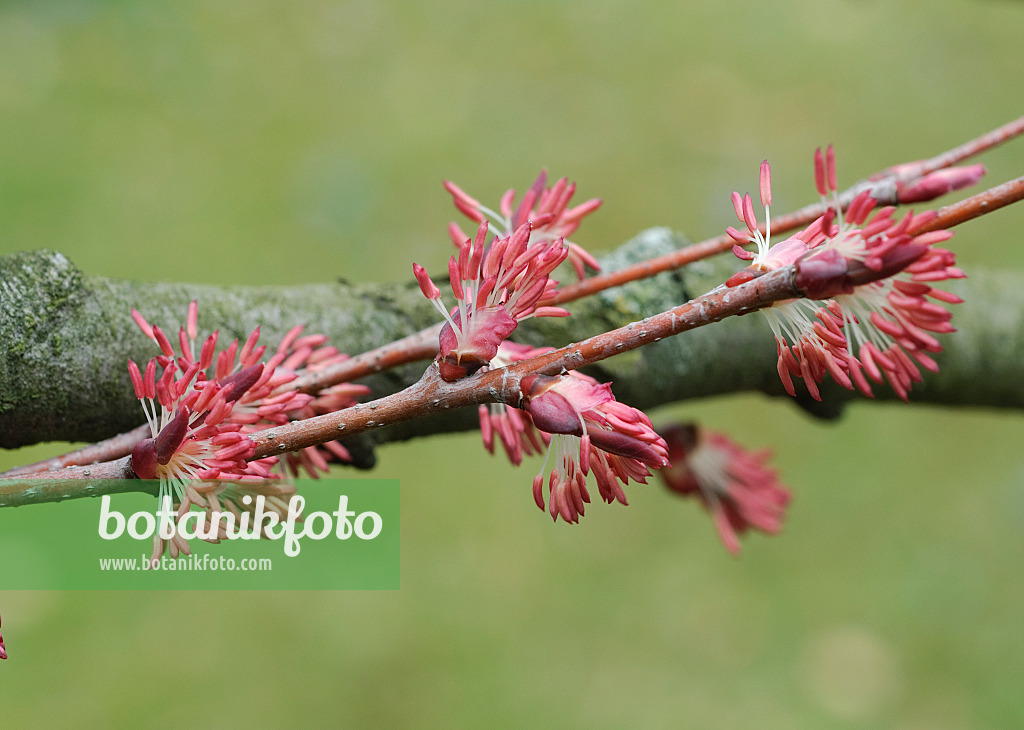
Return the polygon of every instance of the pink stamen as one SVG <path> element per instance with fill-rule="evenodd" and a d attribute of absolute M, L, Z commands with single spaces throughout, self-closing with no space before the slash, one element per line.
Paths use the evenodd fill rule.
<path fill-rule="evenodd" d="M 759 181 L 760 195 L 762 206 L 768 208 L 771 204 L 771 188 L 770 167 L 768 161 L 764 160 L 761 165 L 760 170 L 760 177 Z"/>

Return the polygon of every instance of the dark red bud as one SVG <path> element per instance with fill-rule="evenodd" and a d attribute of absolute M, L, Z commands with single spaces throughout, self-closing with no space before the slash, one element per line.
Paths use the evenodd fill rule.
<path fill-rule="evenodd" d="M 440 362 L 448 364 L 442 366 L 441 375 L 446 381 L 451 382 L 476 372 L 491 361 L 496 354 L 501 343 L 516 328 L 517 322 L 501 307 L 489 307 L 484 309 L 479 309 L 464 322 L 461 314 L 458 309 L 453 310 L 452 319 L 464 328 L 458 336 L 450 323 L 446 323 L 442 329 L 439 338 Z"/>
<path fill-rule="evenodd" d="M 795 286 L 804 296 L 810 299 L 821 300 L 828 299 L 842 293 L 848 293 L 852 290 L 847 275 L 848 265 L 844 256 L 834 249 L 828 249 L 800 259 L 796 265 Z"/>
<path fill-rule="evenodd" d="M 537 428 L 548 433 L 559 434 L 567 434 L 580 436 L 583 432 L 579 414 L 566 398 L 556 392 L 548 390 L 537 396 L 528 398 L 524 404 L 524 408 L 530 413 Z"/>
<path fill-rule="evenodd" d="M 162 465 L 166 465 L 180 447 L 185 438 L 188 429 L 190 412 L 186 406 L 180 406 L 175 416 L 160 432 L 156 438 L 155 454 L 157 462 Z"/>
<path fill-rule="evenodd" d="M 468 376 L 477 371 L 482 365 L 478 363 L 474 363 L 475 367 L 470 370 L 469 363 L 461 364 L 452 359 L 446 359 L 439 360 L 439 372 L 442 378 L 447 382 L 452 382 Z"/>
<path fill-rule="evenodd" d="M 236 373 L 221 379 L 220 384 L 225 388 L 229 388 L 226 402 L 234 402 L 240 398 L 258 381 L 262 374 L 264 365 L 261 363 L 246 368 Z"/>
<path fill-rule="evenodd" d="M 901 271 L 925 254 L 930 248 L 926 245 L 910 243 L 897 246 L 883 257 L 881 265 L 878 269 L 870 269 L 862 263 L 855 262 L 849 267 L 848 280 L 852 286 L 856 286 L 890 277 Z"/>
<path fill-rule="evenodd" d="M 155 439 L 148 438 L 136 444 L 131 455 L 131 467 L 134 473 L 141 479 L 156 479 L 156 467 L 158 463 L 156 455 Z"/>

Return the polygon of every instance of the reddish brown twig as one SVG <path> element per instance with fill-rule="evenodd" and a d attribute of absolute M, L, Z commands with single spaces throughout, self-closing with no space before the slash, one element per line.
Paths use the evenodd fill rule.
<path fill-rule="evenodd" d="M 297 389 L 310 394 L 339 383 L 350 382 L 383 370 L 421 360 L 432 359 L 438 353 L 438 338 L 443 323 L 439 323 L 406 337 L 350 358 L 341 362 L 307 374 L 288 384 L 287 387 Z"/>
<path fill-rule="evenodd" d="M 295 450 L 391 424 L 422 417 L 438 411 L 492 402 L 520 403 L 519 380 L 527 374 L 556 374 L 565 370 L 580 368 L 606 358 L 730 316 L 759 308 L 780 300 L 800 296 L 793 283 L 793 266 L 777 270 L 732 289 L 720 288 L 665 312 L 528 360 L 450 383 L 441 379 L 434 363 L 429 367 L 421 380 L 403 391 L 372 402 L 252 434 L 250 438 L 257 444 L 254 459 Z"/>
<path fill-rule="evenodd" d="M 937 217 L 925 225 L 918 228 L 914 233 L 950 228 L 1024 199 L 1024 175 L 959 202 L 939 209 Z"/>
<path fill-rule="evenodd" d="M 73 466 L 55 471 L 23 475 L 16 479 L 0 479 L 0 507 L 21 506 L 27 504 L 56 501 L 73 498 L 140 490 L 146 484 L 136 478 L 131 468 L 131 459 L 127 456 L 118 460 L 87 466 Z"/>
<path fill-rule="evenodd" d="M 150 436 L 150 428 L 148 424 L 143 424 L 137 428 L 66 454 L 26 465 L 15 467 L 0 474 L 0 478 L 10 478 L 59 470 L 72 466 L 82 466 L 110 461 L 128 455 L 139 441 Z"/>
<path fill-rule="evenodd" d="M 884 204 L 896 204 L 896 182 L 907 183 L 917 179 L 930 172 L 953 165 L 1024 133 L 1024 116 L 964 144 L 929 159 L 897 166 L 898 172 L 890 168 L 853 185 L 839 197 L 844 210 L 857 194 L 867 188 L 872 189 L 872 195 Z M 702 259 L 730 250 L 735 242 L 727 234 L 718 236 L 658 257 L 612 272 L 595 276 L 559 289 L 556 296 L 544 304 L 557 304 L 567 302 L 627 283 L 681 267 Z M 807 225 L 824 213 L 825 207 L 820 203 L 807 206 L 772 220 L 772 233 L 784 233 Z"/>
<path fill-rule="evenodd" d="M 720 287 L 689 302 L 662 313 L 537 357 L 450 383 L 441 380 L 433 363 L 419 382 L 400 392 L 365 404 L 252 434 L 257 458 L 295 450 L 445 410 L 491 402 L 521 403 L 520 380 L 528 374 L 556 374 L 565 370 L 580 368 L 620 353 L 735 315 L 764 307 L 776 301 L 801 296 L 794 283 L 795 264 L 775 270 L 732 288 Z M 109 481 L 97 488 L 93 479 L 127 480 L 131 475 L 127 458 L 116 462 L 64 470 L 16 480 L 0 480 L 0 506 L 32 503 L 132 490 L 132 486 Z M 940 210 L 927 228 L 948 228 L 1024 198 L 1024 176 Z M 63 480 L 54 486 L 53 479 Z"/>
<path fill-rule="evenodd" d="M 312 393 L 342 382 L 350 382 L 382 370 L 435 357 L 439 324 L 302 377 L 297 384 L 302 391 Z M 896 203 L 896 182 L 908 183 L 936 170 L 956 164 L 1024 133 L 1024 116 L 975 139 L 928 159 L 896 166 L 855 184 L 839 197 L 843 208 L 865 187 L 883 203 Z M 560 304 L 591 295 L 609 288 L 656 275 L 729 250 L 733 244 L 733 238 L 723 234 L 663 256 L 648 260 L 611 273 L 599 275 L 561 288 L 548 304 Z M 61 456 L 12 469 L 0 474 L 0 478 L 24 475 L 72 465 L 90 464 L 127 455 L 138 440 L 146 436 L 145 426 Z M 999 192 L 1001 186 L 985 192 L 987 199 L 976 196 L 941 211 L 956 209 L 960 212 L 949 219 L 951 223 L 930 223 L 929 229 L 952 226 L 1014 201 Z M 773 232 L 782 233 L 807 225 L 823 213 L 822 204 L 813 204 L 777 218 L 773 221 Z M 1005 184 L 1012 187 L 1017 181 Z"/>
<path fill-rule="evenodd" d="M 419 418 L 441 410 L 493 402 L 502 402 L 516 405 L 520 402 L 519 380 L 527 374 L 553 374 L 583 367 L 607 358 L 728 317 L 765 307 L 776 301 L 802 296 L 793 283 L 794 266 L 790 265 L 732 288 L 719 287 L 689 302 L 662 313 L 528 360 L 450 383 L 443 381 L 432 364 L 421 380 L 403 391 L 369 403 L 253 434 L 251 438 L 257 445 L 254 459 L 295 450 L 399 422 Z M 951 227 L 1024 198 L 1024 178 L 1019 178 L 942 209 L 926 228 L 932 230 Z"/>

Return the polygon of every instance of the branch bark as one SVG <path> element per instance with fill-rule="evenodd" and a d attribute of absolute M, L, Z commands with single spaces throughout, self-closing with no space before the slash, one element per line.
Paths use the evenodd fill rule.
<path fill-rule="evenodd" d="M 309 332 L 324 332 L 339 349 L 355 354 L 432 325 L 437 316 L 412 279 L 404 284 L 362 285 L 338 284 L 295 287 L 220 287 L 139 283 L 84 275 L 60 254 L 46 251 L 0 257 L 0 446 L 8 448 L 49 440 L 94 441 L 134 428 L 143 419 L 127 375 L 127 358 L 142 362 L 155 354 L 153 343 L 140 334 L 128 314 L 133 306 L 170 332 L 180 324 L 190 300 L 200 299 L 200 330 L 219 327 L 223 344 L 262 324 L 263 342 L 273 344 L 296 322 L 307 322 Z M 737 317 L 605 361 L 588 370 L 598 378 L 614 380 L 618 398 L 644 409 L 679 400 L 746 390 L 782 395 L 770 329 L 756 316 Z M 958 333 L 942 338 L 947 351 L 938 357 L 942 369 L 913 390 L 912 402 L 1008 408 L 1024 408 L 1024 287 L 1019 273 L 968 272 L 972 278 L 950 287 L 967 301 L 954 309 Z M 538 345 L 563 345 L 662 312 L 720 284 L 737 266 L 730 259 L 715 263 L 703 262 L 603 292 L 571 306 L 573 317 L 524 323 L 516 338 Z M 473 426 L 476 418 L 471 409 L 366 433 L 355 445 L 363 467 L 371 463 L 373 444 Z M 685 241 L 665 229 L 653 229 L 641 234 L 602 261 L 608 271 L 668 253 Z M 424 366 L 415 364 L 367 378 L 377 397 L 397 391 L 420 379 Z M 818 416 L 835 417 L 853 394 L 837 387 L 824 390 L 825 402 L 797 401 Z"/>
<path fill-rule="evenodd" d="M 144 420 L 127 375 L 127 359 L 143 363 L 156 354 L 153 343 L 142 335 L 129 315 L 133 306 L 173 336 L 183 322 L 189 301 L 199 299 L 202 330 L 220 329 L 220 343 L 225 346 L 233 337 L 244 339 L 255 326 L 261 326 L 262 342 L 274 344 L 296 323 L 308 323 L 308 332 L 323 331 L 341 351 L 360 352 L 432 324 L 437 315 L 413 283 L 396 285 L 354 285 L 343 282 L 295 287 L 219 287 L 127 281 L 85 275 L 58 252 L 38 251 L 0 257 L 0 447 L 12 448 L 43 441 L 96 441 L 136 427 Z M 374 384 L 387 393 L 423 371 L 415 367 L 412 373 L 382 374 Z"/>

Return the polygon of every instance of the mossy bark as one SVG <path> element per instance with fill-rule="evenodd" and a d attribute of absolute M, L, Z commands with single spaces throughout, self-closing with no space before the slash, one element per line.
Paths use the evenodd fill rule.
<path fill-rule="evenodd" d="M 0 447 L 11 448 L 44 441 L 95 441 L 138 426 L 142 413 L 128 380 L 127 359 L 144 362 L 155 354 L 154 344 L 140 333 L 129 315 L 133 307 L 170 333 L 176 332 L 192 299 L 200 300 L 200 331 L 219 329 L 222 346 L 261 325 L 262 342 L 272 344 L 297 323 L 306 323 L 308 332 L 323 332 L 342 351 L 356 354 L 433 324 L 438 317 L 412 280 L 397 284 L 325 284 L 291 287 L 221 287 L 127 281 L 85 275 L 58 252 L 38 251 L 0 257 Z M 601 380 L 614 380 L 617 398 L 643 408 L 690 398 L 753 390 L 776 396 L 783 393 L 776 371 L 775 346 L 765 321 L 755 313 L 684 334 L 600 363 L 590 371 Z M 1024 294 L 1021 275 L 1009 272 L 974 272 L 969 280 L 949 286 L 967 301 L 953 308 L 959 332 L 941 338 L 946 349 L 938 358 L 942 369 L 914 388 L 912 401 L 999 408 L 1024 407 Z M 694 264 L 685 269 L 611 289 L 569 306 L 573 317 L 528 321 L 516 334 L 517 339 L 539 345 L 563 345 L 670 308 L 720 283 L 736 263 L 727 261 Z M 602 261 L 611 270 L 666 252 L 685 243 L 682 238 L 663 228 L 645 231 Z M 372 443 L 470 427 L 476 416 L 467 412 L 385 429 L 354 445 L 370 463 Z M 365 379 L 378 396 L 393 392 L 419 378 L 424 365 L 416 364 Z M 797 402 L 819 416 L 833 417 L 853 394 L 838 387 L 826 387 L 824 404 L 798 397 Z M 893 398 L 889 388 L 878 387 L 878 398 Z"/>

